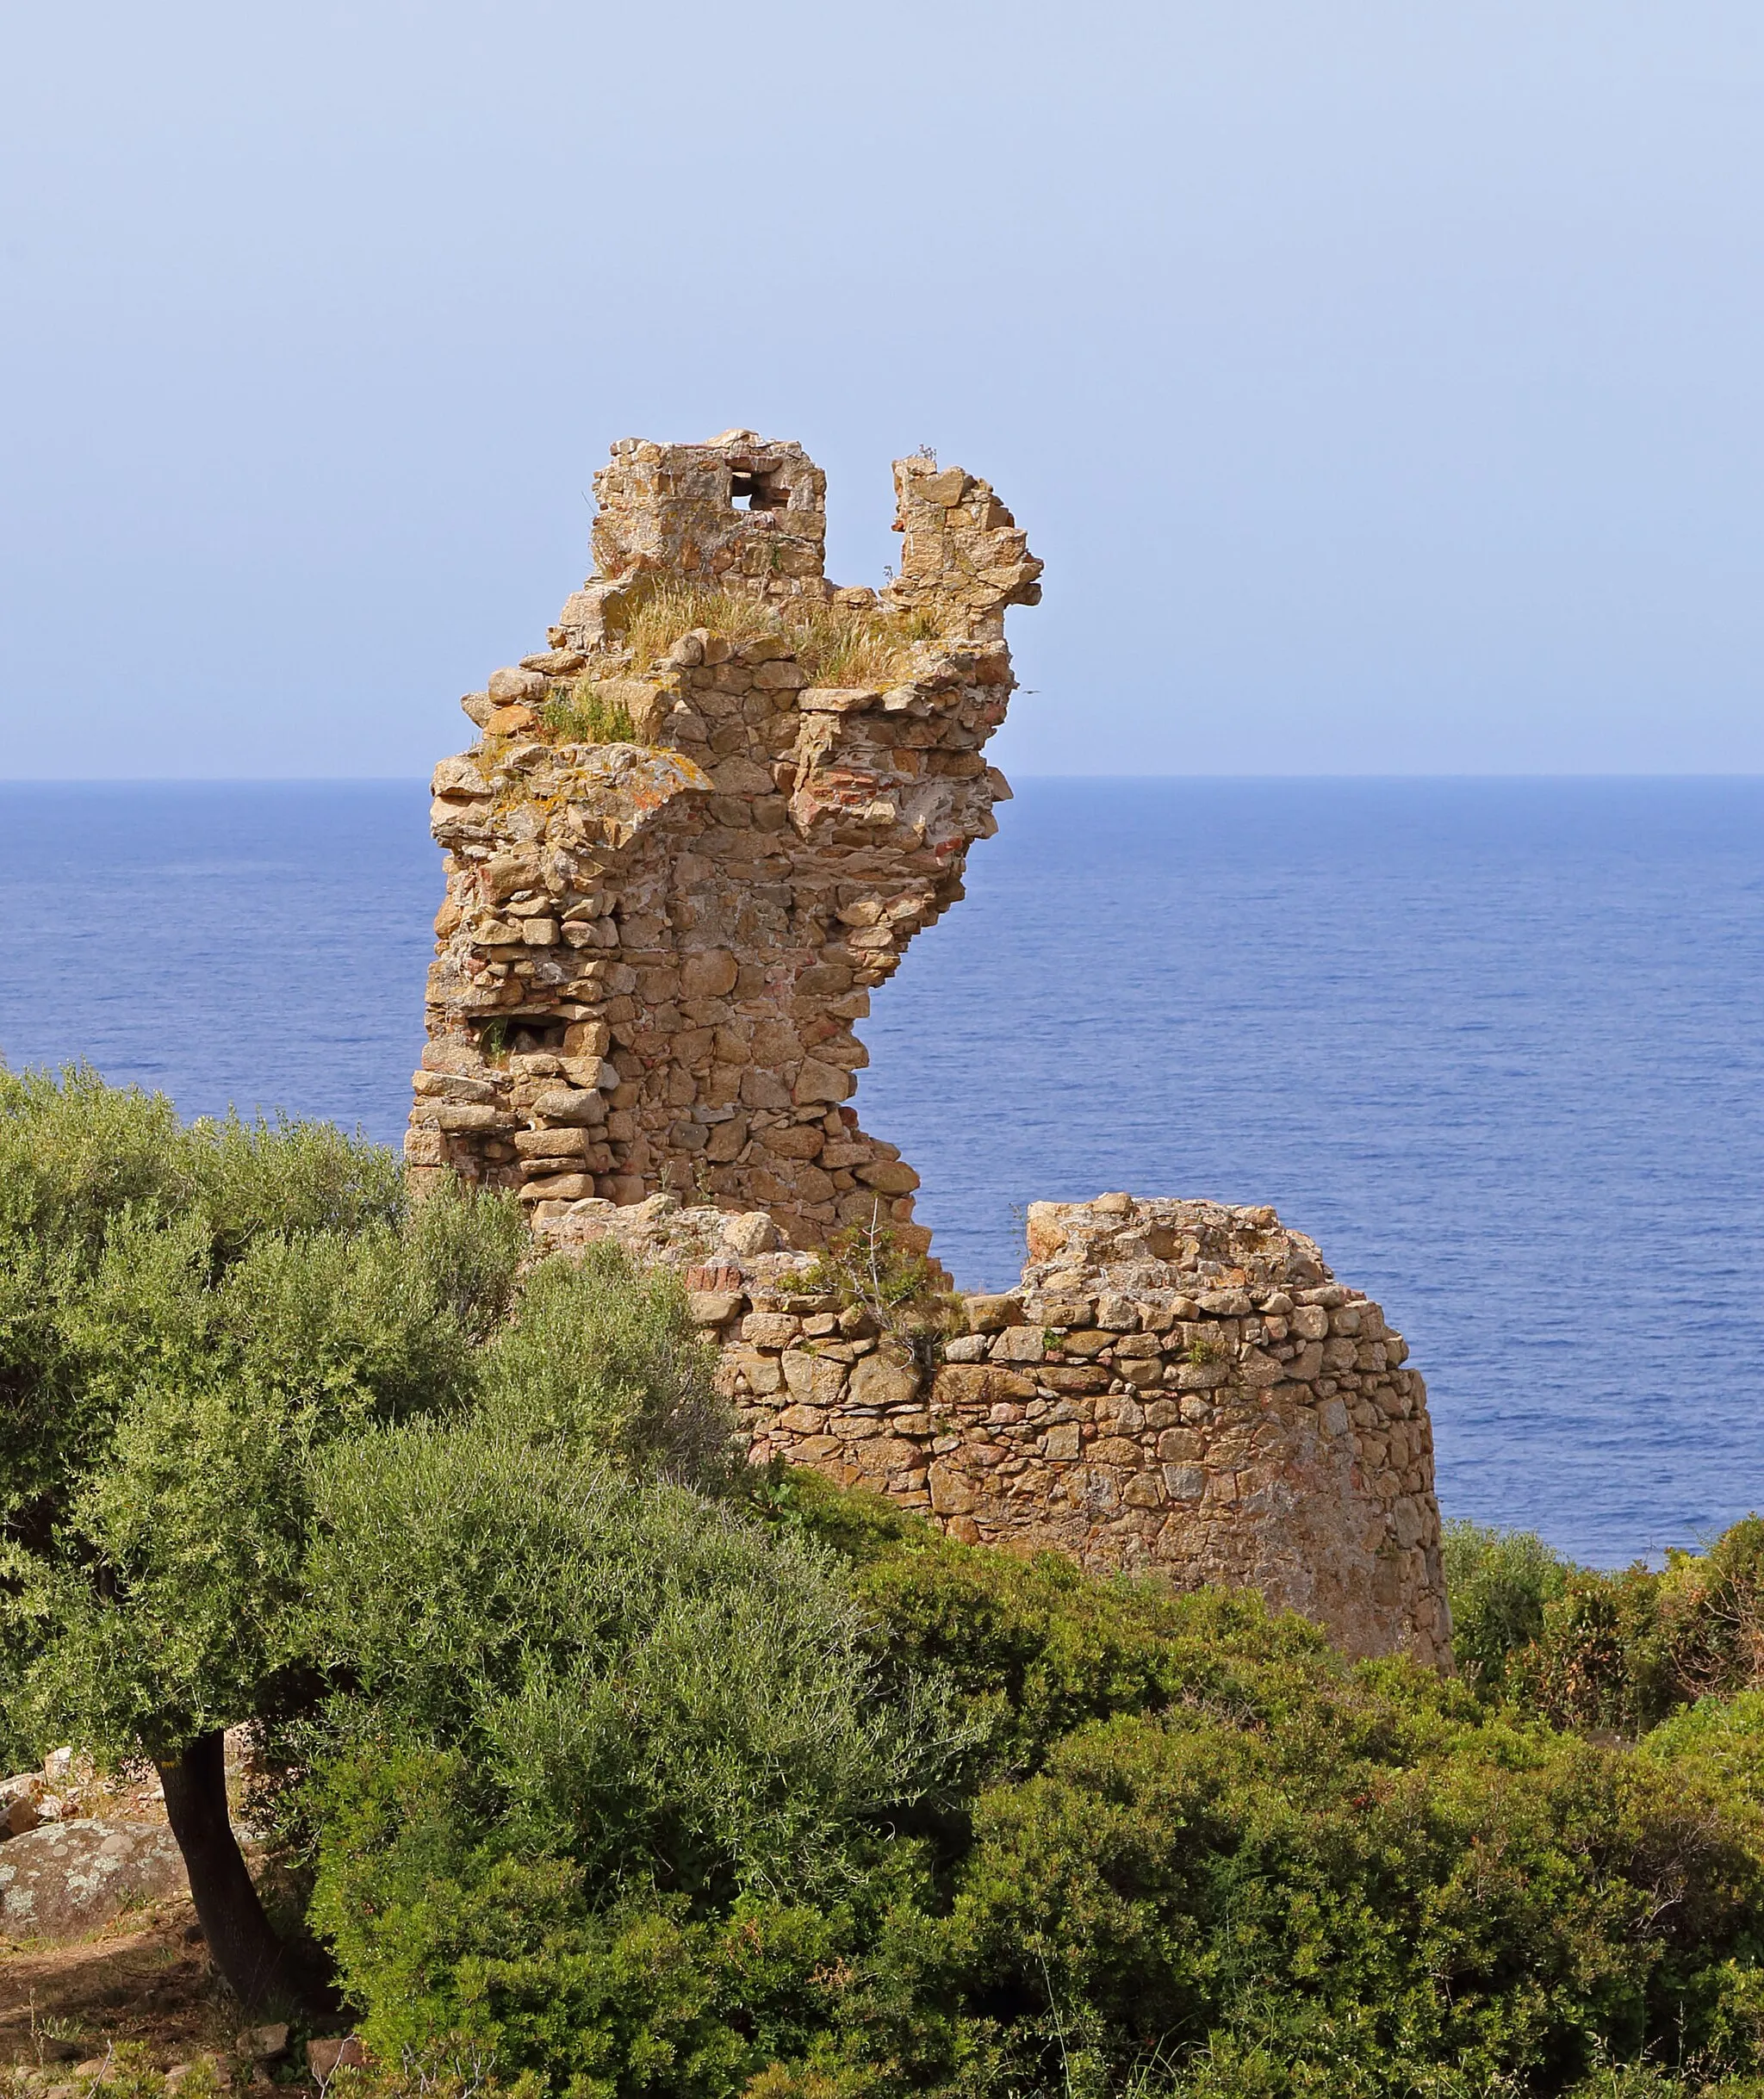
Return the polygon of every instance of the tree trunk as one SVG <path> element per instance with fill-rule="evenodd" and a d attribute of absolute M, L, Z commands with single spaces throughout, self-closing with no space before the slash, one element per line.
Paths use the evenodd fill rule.
<path fill-rule="evenodd" d="M 288 2009 L 301 2003 L 307 1995 L 297 1966 L 265 1915 L 232 1829 L 226 1789 L 224 1736 L 217 1730 L 196 1738 L 176 1761 L 158 1763 L 169 1823 L 182 1853 L 200 1922 L 216 1967 L 241 2003 L 250 2011 Z"/>

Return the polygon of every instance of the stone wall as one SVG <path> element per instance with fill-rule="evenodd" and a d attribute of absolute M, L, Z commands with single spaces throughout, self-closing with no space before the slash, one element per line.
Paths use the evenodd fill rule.
<path fill-rule="evenodd" d="M 1180 1584 L 1245 1583 L 1318 1619 L 1354 1654 L 1404 1651 L 1450 1666 L 1425 1391 L 1377 1306 L 1333 1281 L 1315 1245 L 1264 1210 L 1116 1195 L 1029 1209 L 1029 1261 L 1016 1293 L 962 1300 L 953 1333 L 913 1344 L 809 1283 L 809 1253 L 842 1226 L 885 1226 L 911 1251 L 929 1246 L 911 1205 L 918 1176 L 848 1104 L 866 1057 L 853 1030 L 913 935 L 960 897 L 965 856 L 1009 790 L 981 755 L 1015 686 L 1003 629 L 1007 605 L 1036 602 L 1040 564 L 988 485 L 925 456 L 895 463 L 900 572 L 884 591 L 835 587 L 823 577 L 824 479 L 799 448 L 735 431 L 705 445 L 621 443 L 596 481 L 595 569 L 537 651 L 463 699 L 478 740 L 436 769 L 432 823 L 448 876 L 407 1152 L 416 1183 L 447 1170 L 519 1192 L 540 1239 L 567 1248 L 611 1234 L 642 1260 L 680 1266 L 758 1462 L 777 1456 L 884 1492 L 962 1538 L 1066 1551 L 1092 1568 L 1161 1570 Z M 629 741 L 584 731 L 587 703 L 625 715 Z"/>
<path fill-rule="evenodd" d="M 1252 1587 L 1324 1624 L 1351 1654 L 1406 1652 L 1439 1666 L 1450 1660 L 1425 1388 L 1377 1305 L 1333 1280 L 1314 1241 L 1282 1226 L 1271 1210 L 1113 1195 L 1084 1205 L 1034 1204 L 1028 1214 L 1029 1260 L 1016 1292 L 959 1299 L 954 1333 L 928 1345 L 891 1335 L 864 1309 L 814 1292 L 806 1257 L 780 1249 L 771 1220 L 653 1198 L 634 1208 L 581 1203 L 556 1230 L 566 1246 L 614 1237 L 641 1263 L 681 1269 L 697 1320 L 721 1351 L 720 1382 L 736 1404 L 755 1462 L 778 1457 L 887 1495 L 960 1538 L 1023 1549 L 1059 1549 L 1095 1569 L 1163 1572 L 1184 1588 L 1211 1581 Z"/>

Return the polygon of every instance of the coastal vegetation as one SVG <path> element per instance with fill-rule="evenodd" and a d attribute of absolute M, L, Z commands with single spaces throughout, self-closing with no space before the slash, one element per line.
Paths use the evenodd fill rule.
<path fill-rule="evenodd" d="M 1764 1524 L 1753 1518 L 1658 1572 L 1575 1568 L 1534 1539 L 1452 1525 L 1446 1540 L 1458 1674 L 1343 1657 L 1317 1629 L 1244 1593 L 1188 1593 L 960 1544 L 900 1510 L 803 1473 L 745 1466 L 678 1286 L 599 1248 L 579 1263 L 536 1258 L 513 1204 L 445 1184 L 413 1206 L 390 1155 L 314 1124 L 178 1123 L 166 1103 L 78 1072 L 0 1077 L 0 1727 L 19 1763 L 71 1742 L 109 1766 L 157 1766 L 214 1959 L 247 2006 L 355 2023 L 371 2059 L 337 2076 L 360 2099 L 1124 2099 L 1764 2094 Z M 259 1900 L 228 1816 L 220 1736 L 248 1722 L 261 1749 L 252 1810 L 298 1899 L 273 1920 Z M 896 1314 L 935 1281 L 853 1236 L 827 1256 L 853 1302 Z"/>

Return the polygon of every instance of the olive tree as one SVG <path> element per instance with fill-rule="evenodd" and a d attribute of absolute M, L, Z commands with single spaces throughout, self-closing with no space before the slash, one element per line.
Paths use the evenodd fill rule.
<path fill-rule="evenodd" d="M 264 1913 L 229 1821 L 222 1740 L 229 1725 L 295 1711 L 319 1695 L 302 1589 L 314 1456 L 345 1434 L 458 1408 L 474 1390 L 478 1349 L 508 1310 L 525 1236 L 511 1204 L 446 1192 L 410 1210 L 390 1153 L 310 1122 L 178 1124 L 168 1103 L 73 1069 L 55 1077 L 0 1073 L 0 1579 L 7 1715 L 14 1739 L 73 1738 L 108 1763 L 152 1759 L 215 1965 L 247 2006 L 297 2001 L 307 1986 Z"/>

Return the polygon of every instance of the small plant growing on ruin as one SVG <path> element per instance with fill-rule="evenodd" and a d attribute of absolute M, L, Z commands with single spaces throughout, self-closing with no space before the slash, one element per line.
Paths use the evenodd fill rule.
<path fill-rule="evenodd" d="M 902 613 L 858 605 L 830 605 L 806 599 L 777 609 L 751 597 L 679 582 L 662 582 L 611 614 L 609 623 L 629 655 L 631 674 L 644 675 L 686 632 L 701 629 L 724 636 L 736 646 L 771 635 L 784 640 L 814 683 L 829 686 L 880 686 L 904 674 L 914 644 L 937 637 L 937 622 L 927 611 Z"/>
<path fill-rule="evenodd" d="M 902 1245 L 893 1230 L 882 1221 L 879 1204 L 866 1222 L 852 1224 L 833 1236 L 817 1255 L 803 1282 L 805 1293 L 836 1297 L 842 1307 L 864 1310 L 880 1330 L 906 1343 L 922 1363 L 929 1363 L 939 1351 L 943 1336 L 961 1324 L 960 1307 L 941 1270 L 925 1256 Z"/>
<path fill-rule="evenodd" d="M 936 622 L 929 613 L 921 612 L 903 615 L 853 606 L 816 606 L 792 626 L 798 659 L 817 686 L 857 687 L 880 686 L 898 679 L 904 673 L 914 643 L 936 637 Z"/>
<path fill-rule="evenodd" d="M 632 717 L 623 700 L 609 699 L 591 679 L 579 679 L 574 687 L 546 702 L 540 717 L 545 730 L 565 741 L 593 744 L 637 742 L 637 733 Z"/>

